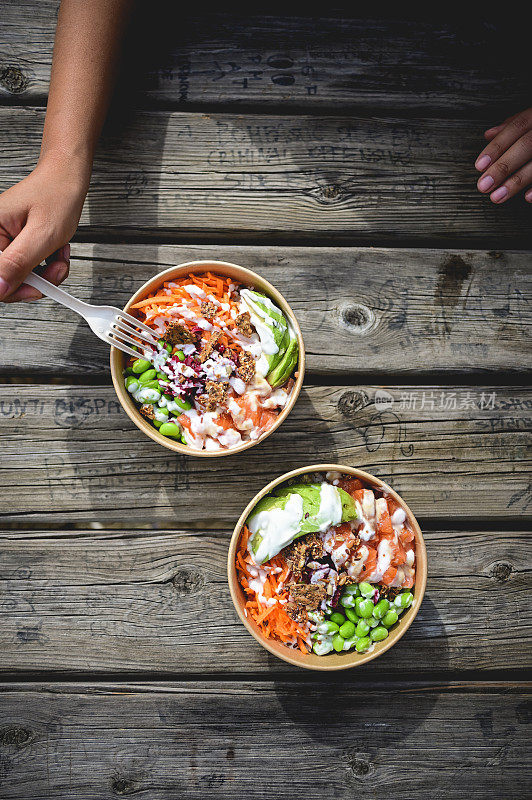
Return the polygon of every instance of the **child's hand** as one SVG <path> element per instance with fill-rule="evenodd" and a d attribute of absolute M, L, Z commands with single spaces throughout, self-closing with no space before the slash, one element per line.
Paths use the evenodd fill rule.
<path fill-rule="evenodd" d="M 21 285 L 31 270 L 46 259 L 47 266 L 42 275 L 57 286 L 68 276 L 70 247 L 68 243 L 77 228 L 88 184 L 87 180 L 81 177 L 82 171 L 73 169 L 72 164 L 66 165 L 50 160 L 39 164 L 29 176 L 0 195 L 0 252 L 0 300 L 7 302 L 36 299 L 42 296 L 35 288 Z"/>
<path fill-rule="evenodd" d="M 476 169 L 484 173 L 476 184 L 481 193 L 490 193 L 490 199 L 495 203 L 500 204 L 521 191 L 525 191 L 525 200 L 532 203 L 532 107 L 509 118 L 499 125 L 485 131 L 484 137 L 490 142 L 479 155 L 475 163 Z"/>

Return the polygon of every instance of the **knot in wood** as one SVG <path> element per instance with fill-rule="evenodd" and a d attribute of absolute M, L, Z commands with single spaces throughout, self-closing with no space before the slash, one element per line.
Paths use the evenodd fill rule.
<path fill-rule="evenodd" d="M 289 86 L 295 84 L 295 78 L 292 74 L 288 73 L 282 73 L 277 75 L 273 75 L 271 79 L 274 84 L 282 86 Z"/>
<path fill-rule="evenodd" d="M 32 732 L 27 729 L 19 727 L 8 727 L 0 730 L 0 745 L 7 747 L 10 746 L 14 747 L 18 749 L 22 748 L 32 740 Z"/>
<path fill-rule="evenodd" d="M 292 68 L 294 64 L 293 59 L 288 56 L 278 55 L 271 55 L 267 60 L 267 65 L 275 69 L 288 69 Z"/>
<path fill-rule="evenodd" d="M 194 594 L 200 592 L 205 585 L 205 578 L 203 574 L 197 571 L 189 569 L 182 569 L 177 572 L 172 579 L 172 583 L 178 595 L 182 596 Z"/>
<path fill-rule="evenodd" d="M 344 307 L 341 312 L 341 320 L 344 326 L 348 328 L 352 333 L 359 334 L 364 334 L 374 326 L 376 320 L 374 312 L 368 306 L 358 303 L 353 303 Z"/>
<path fill-rule="evenodd" d="M 365 756 L 356 754 L 358 755 L 347 757 L 347 763 L 348 767 L 356 778 L 363 779 L 371 775 L 375 771 L 373 766 L 369 760 Z"/>
<path fill-rule="evenodd" d="M 338 402 L 338 408 L 341 414 L 348 419 L 352 418 L 367 405 L 369 400 L 368 396 L 365 392 L 361 391 L 350 390 L 343 393 Z"/>
<path fill-rule="evenodd" d="M 513 571 L 512 567 L 509 563 L 505 562 L 496 562 L 491 568 L 490 572 L 490 576 L 498 582 L 503 583 L 507 581 L 510 577 Z"/>
<path fill-rule="evenodd" d="M 0 84 L 8 91 L 13 94 L 17 94 L 22 92 L 28 87 L 28 80 L 19 68 L 13 66 L 9 66 L 0 70 Z"/>
<path fill-rule="evenodd" d="M 132 779 L 117 777 L 111 781 L 111 790 L 113 794 L 120 796 L 125 796 L 133 794 L 137 791 L 137 786 L 136 782 Z"/>

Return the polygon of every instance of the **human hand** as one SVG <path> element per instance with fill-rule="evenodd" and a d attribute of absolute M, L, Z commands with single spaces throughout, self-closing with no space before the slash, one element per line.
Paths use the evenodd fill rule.
<path fill-rule="evenodd" d="M 76 230 L 88 186 L 86 170 L 76 168 L 72 162 L 64 163 L 50 158 L 39 163 L 30 175 L 0 195 L 0 252 L 0 301 L 10 302 L 39 299 L 42 294 L 32 287 L 22 284 L 27 275 L 45 259 L 47 265 L 42 275 L 57 286 L 68 276 L 70 251 L 69 241 Z"/>
<path fill-rule="evenodd" d="M 500 204 L 522 191 L 525 191 L 525 200 L 532 204 L 532 108 L 528 108 L 506 120 L 502 123 L 485 131 L 484 136 L 490 142 L 479 155 L 475 163 L 476 169 L 484 173 L 477 182 L 477 187 L 481 193 L 490 193 L 490 198 L 495 204 Z"/>

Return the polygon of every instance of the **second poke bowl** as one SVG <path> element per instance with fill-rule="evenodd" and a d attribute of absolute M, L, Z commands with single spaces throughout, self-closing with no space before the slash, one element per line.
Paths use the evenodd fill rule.
<path fill-rule="evenodd" d="M 252 271 L 231 263 L 219 261 L 195 261 L 185 263 L 157 274 L 141 287 L 126 305 L 125 310 L 150 327 L 158 339 L 156 349 L 138 345 L 139 358 L 129 358 L 115 348 L 111 348 L 111 375 L 119 399 L 130 419 L 148 436 L 167 448 L 187 455 L 212 457 L 240 452 L 254 445 L 276 430 L 293 408 L 303 384 L 305 356 L 302 335 L 294 313 L 282 295 L 266 280 Z"/>
<path fill-rule="evenodd" d="M 228 554 L 228 577 L 232 599 L 239 617 L 252 636 L 270 652 L 291 664 L 314 670 L 338 670 L 360 665 L 384 653 L 403 636 L 419 610 L 426 586 L 427 560 L 422 534 L 414 515 L 399 495 L 381 480 L 361 470 L 334 464 L 321 464 L 294 470 L 269 483 L 247 506 L 235 527 Z"/>

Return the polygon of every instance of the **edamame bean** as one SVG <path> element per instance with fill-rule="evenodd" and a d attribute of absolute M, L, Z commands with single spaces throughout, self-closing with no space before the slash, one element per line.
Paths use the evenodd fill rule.
<path fill-rule="evenodd" d="M 181 429 L 179 425 L 171 422 L 161 423 L 159 430 L 162 435 L 167 436 L 171 438 L 181 438 Z"/>
<path fill-rule="evenodd" d="M 133 375 L 133 372 L 131 368 L 129 367 L 124 370 L 124 375 L 127 377 Z"/>
<path fill-rule="evenodd" d="M 140 374 L 144 372 L 151 367 L 150 362 L 144 359 L 137 359 L 131 366 L 132 371 L 136 374 Z"/>
<path fill-rule="evenodd" d="M 365 620 L 359 620 L 356 626 L 355 635 L 360 638 L 366 637 L 370 630 L 370 626 L 368 624 Z"/>
<path fill-rule="evenodd" d="M 157 379 L 163 381 L 168 382 L 169 380 L 168 376 L 163 372 L 162 371 L 158 371 L 156 375 Z"/>
<path fill-rule="evenodd" d="M 386 614 L 382 620 L 382 624 L 387 628 L 389 628 L 397 622 L 398 618 L 398 614 L 394 609 L 390 609 Z"/>
<path fill-rule="evenodd" d="M 161 390 L 159 383 L 156 379 L 148 381 L 144 383 L 139 384 L 139 389 L 149 388 L 154 389 L 156 389 L 160 394 Z"/>
<path fill-rule="evenodd" d="M 183 400 L 179 397 L 175 397 L 174 400 L 178 407 L 184 410 L 189 410 L 192 408 L 192 404 L 190 402 Z"/>
<path fill-rule="evenodd" d="M 360 598 L 355 598 L 355 596 L 350 594 L 346 594 L 341 597 L 339 603 L 345 608 L 351 608 L 355 606 L 355 601 Z"/>
<path fill-rule="evenodd" d="M 162 347 L 166 346 L 165 345 L 165 340 L 163 338 L 159 338 L 157 341 L 158 345 L 160 345 Z"/>
<path fill-rule="evenodd" d="M 367 651 L 371 645 L 371 641 L 369 637 L 363 637 L 358 639 L 355 646 L 357 652 L 361 653 Z"/>
<path fill-rule="evenodd" d="M 371 617 L 367 618 L 367 624 L 368 624 L 370 628 L 374 628 L 380 624 L 380 620 L 374 619 L 376 618 L 372 615 Z"/>
<path fill-rule="evenodd" d="M 169 414 L 166 408 L 157 408 L 154 410 L 155 416 L 155 420 L 161 423 L 167 422 L 169 417 Z"/>
<path fill-rule="evenodd" d="M 345 608 L 345 613 L 348 619 L 356 624 L 359 620 L 359 618 L 354 609 L 350 608 Z"/>
<path fill-rule="evenodd" d="M 188 445 L 188 443 L 186 439 L 184 434 L 182 434 L 180 438 L 180 440 L 184 445 Z"/>
<path fill-rule="evenodd" d="M 355 609 L 359 617 L 368 618 L 372 616 L 374 605 L 371 600 L 367 599 L 363 597 L 357 597 L 355 603 Z"/>
<path fill-rule="evenodd" d="M 405 609 L 409 607 L 412 603 L 414 598 L 412 593 L 407 591 L 402 593 L 395 598 L 394 602 L 395 606 Z"/>
<path fill-rule="evenodd" d="M 343 592 L 344 596 L 350 594 L 356 596 L 360 594 L 359 588 L 357 584 L 350 584 L 346 586 L 345 585 Z"/>
<path fill-rule="evenodd" d="M 141 387 L 134 397 L 141 403 L 156 403 L 159 399 L 161 395 L 159 390 L 154 388 L 146 387 Z"/>
<path fill-rule="evenodd" d="M 332 640 L 331 637 L 324 637 L 314 642 L 312 650 L 318 655 L 325 655 L 331 652 L 333 648 Z"/>
<path fill-rule="evenodd" d="M 158 429 L 160 428 L 163 423 L 155 419 L 153 420 L 152 421 L 153 425 Z"/>
<path fill-rule="evenodd" d="M 139 387 L 139 382 L 137 377 L 133 376 L 128 376 L 130 377 L 126 378 L 125 385 L 127 389 L 130 393 L 136 392 Z"/>
<path fill-rule="evenodd" d="M 182 350 L 178 350 L 175 354 L 181 362 L 185 360 L 185 356 Z"/>
<path fill-rule="evenodd" d="M 345 640 L 343 650 L 346 651 L 351 649 L 356 645 L 357 639 L 356 637 L 351 637 L 353 638 L 347 639 Z"/>
<path fill-rule="evenodd" d="M 373 612 L 373 616 L 377 619 L 382 619 L 390 608 L 390 602 L 386 598 L 382 598 L 375 606 Z"/>
<path fill-rule="evenodd" d="M 332 639 L 332 645 L 335 651 L 340 653 L 343 649 L 345 640 L 344 639 L 338 632 Z"/>
<path fill-rule="evenodd" d="M 318 633 L 323 634 L 333 634 L 339 632 L 339 625 L 333 621 L 327 620 L 329 621 L 324 621 L 319 624 L 317 628 Z"/>
<path fill-rule="evenodd" d="M 376 641 L 382 641 L 388 637 L 389 633 L 386 627 L 382 626 L 376 626 L 371 632 L 370 636 L 371 640 Z"/>
<path fill-rule="evenodd" d="M 331 621 L 335 623 L 339 626 L 341 626 L 346 620 L 345 616 L 339 612 L 334 612 L 329 617 Z"/>
<path fill-rule="evenodd" d="M 157 375 L 157 371 L 153 368 L 145 371 L 141 374 L 139 380 L 141 384 L 143 384 L 156 379 Z"/>
<path fill-rule="evenodd" d="M 339 633 L 344 639 L 348 639 L 352 637 L 355 633 L 355 624 L 350 621 L 346 621 L 339 629 Z"/>
<path fill-rule="evenodd" d="M 367 598 L 371 597 L 374 593 L 375 587 L 367 582 L 362 582 L 359 584 L 360 594 Z"/>

